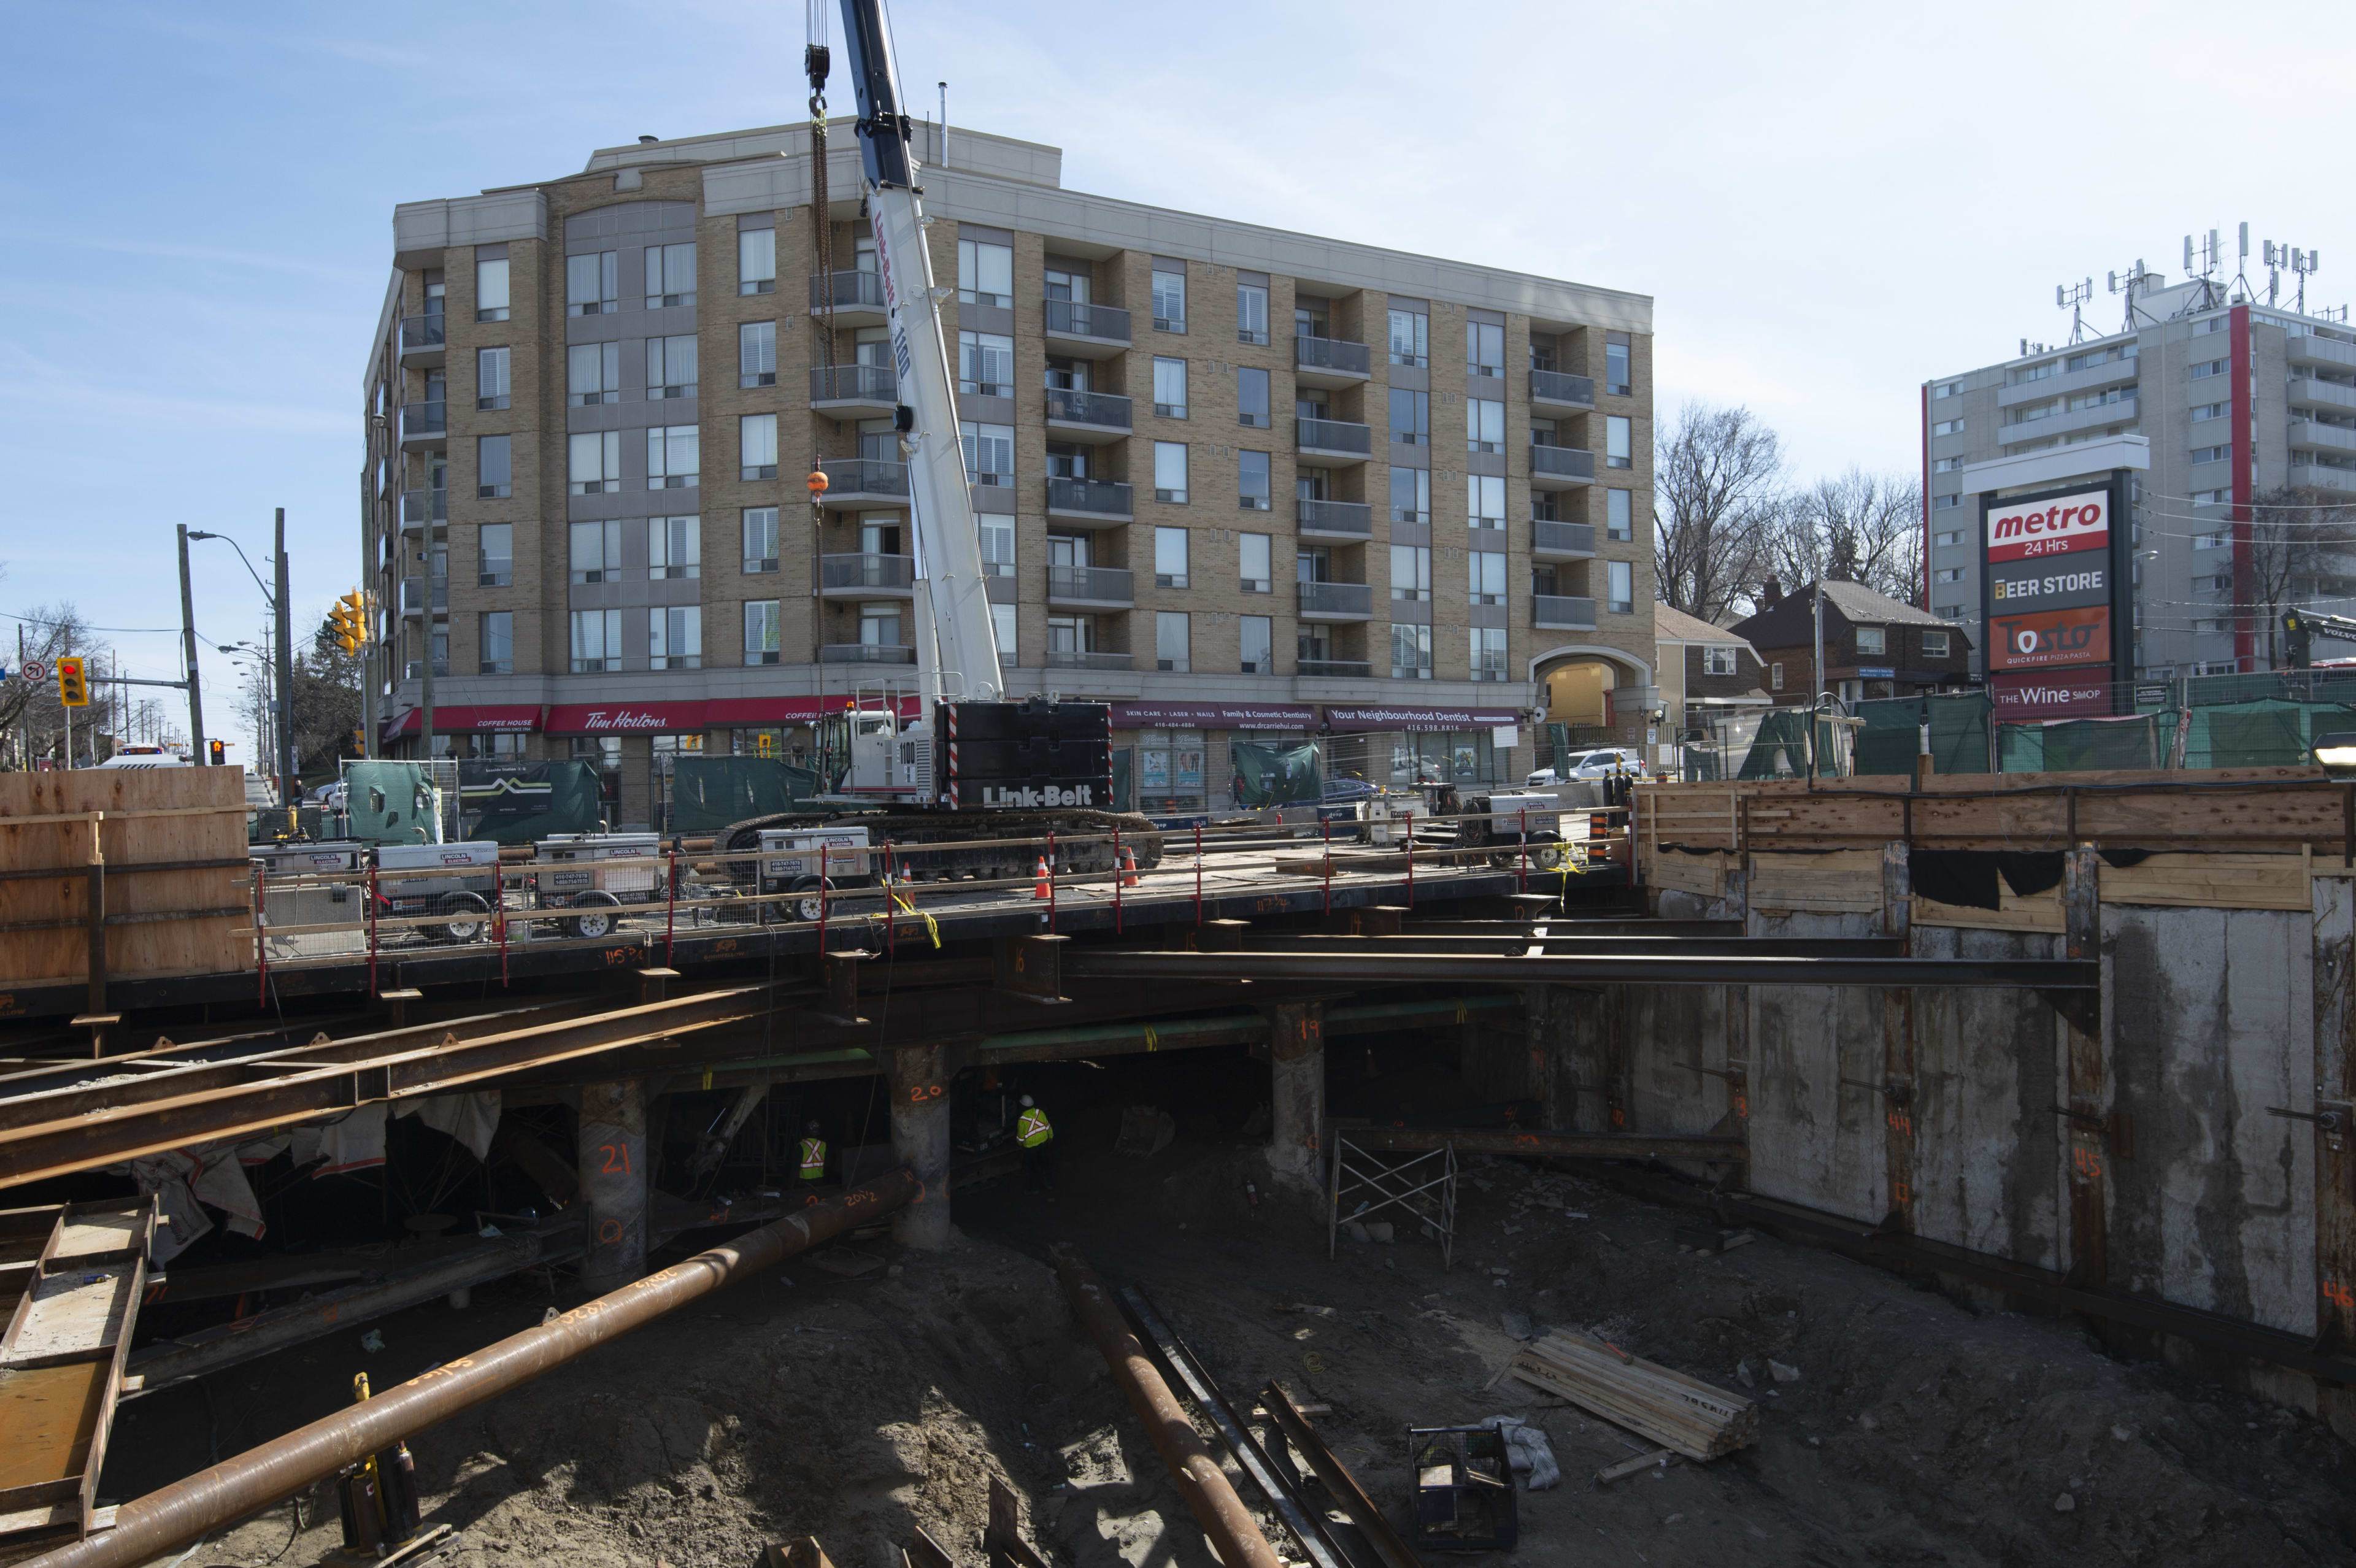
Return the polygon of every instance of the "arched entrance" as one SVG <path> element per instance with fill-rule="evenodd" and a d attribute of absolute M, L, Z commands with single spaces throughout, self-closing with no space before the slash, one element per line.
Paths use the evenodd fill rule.
<path fill-rule="evenodd" d="M 1639 688 L 1647 694 L 1642 700 L 1649 702 L 1654 687 L 1651 666 L 1622 650 L 1601 645 L 1569 645 L 1545 650 L 1530 659 L 1530 677 L 1537 688 L 1549 724 L 1563 724 L 1583 739 L 1599 740 L 1607 735 L 1615 743 L 1643 743 L 1644 720 L 1632 702 Z"/>

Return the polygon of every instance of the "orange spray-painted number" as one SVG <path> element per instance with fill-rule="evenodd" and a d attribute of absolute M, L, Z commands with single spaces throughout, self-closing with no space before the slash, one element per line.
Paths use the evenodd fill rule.
<path fill-rule="evenodd" d="M 605 1145 L 598 1147 L 604 1160 L 600 1168 L 601 1173 L 631 1174 L 631 1165 L 628 1146 Z"/>

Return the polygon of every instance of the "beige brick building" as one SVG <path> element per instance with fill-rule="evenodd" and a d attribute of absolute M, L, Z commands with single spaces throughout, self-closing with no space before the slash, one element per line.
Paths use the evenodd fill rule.
<path fill-rule="evenodd" d="M 1142 809 L 1174 814 L 1226 805 L 1230 741 L 1325 740 L 1331 768 L 1386 782 L 1518 778 L 1551 676 L 1618 693 L 1605 711 L 1636 740 L 1653 696 L 1650 298 L 1065 191 L 1057 149 L 952 129 L 945 167 L 931 127 L 920 145 L 937 282 L 958 343 L 959 408 L 1009 689 L 1109 701 Z M 396 208 L 393 272 L 368 366 L 364 567 L 384 606 L 380 728 L 391 754 L 417 754 L 430 597 L 436 753 L 594 757 L 607 769 L 616 823 L 660 823 L 667 759 L 687 750 L 797 752 L 821 709 L 914 674 L 906 485 L 888 428 L 896 399 L 859 198 L 856 137 L 837 122 L 826 172 L 831 282 L 822 280 L 807 125 L 601 149 L 579 176 Z M 830 479 L 817 509 L 803 479 L 815 465 Z"/>

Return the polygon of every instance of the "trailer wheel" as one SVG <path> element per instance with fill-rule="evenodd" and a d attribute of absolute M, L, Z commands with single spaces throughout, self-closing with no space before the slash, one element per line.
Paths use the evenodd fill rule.
<path fill-rule="evenodd" d="M 563 922 L 564 928 L 572 937 L 584 939 L 602 939 L 613 933 L 619 921 L 619 901 L 609 893 L 589 892 L 577 899 L 572 907 L 580 912 Z"/>
<path fill-rule="evenodd" d="M 488 925 L 488 905 L 480 896 L 471 893 L 446 894 L 435 912 L 447 917 L 444 923 L 423 928 L 425 934 L 434 940 L 464 944 L 479 940 L 486 934 Z"/>
<path fill-rule="evenodd" d="M 1550 871 L 1560 868 L 1564 860 L 1563 848 L 1559 844 L 1548 843 L 1540 845 L 1533 845 L 1530 851 L 1530 864 L 1535 869 Z"/>
<path fill-rule="evenodd" d="M 830 880 L 822 883 L 817 877 L 806 877 L 792 884 L 792 896 L 786 901 L 784 907 L 788 918 L 813 923 L 821 919 L 823 911 L 821 886 L 827 901 L 830 901 L 836 886 Z"/>

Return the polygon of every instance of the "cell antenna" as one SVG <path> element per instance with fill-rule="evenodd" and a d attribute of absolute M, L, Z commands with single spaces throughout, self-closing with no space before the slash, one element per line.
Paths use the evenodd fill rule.
<path fill-rule="evenodd" d="M 2056 307 L 2071 310 L 2073 326 L 2068 343 L 2075 345 L 2083 339 L 2085 330 L 2083 316 L 2083 306 L 2092 296 L 2091 276 L 2075 284 L 2056 284 Z"/>

